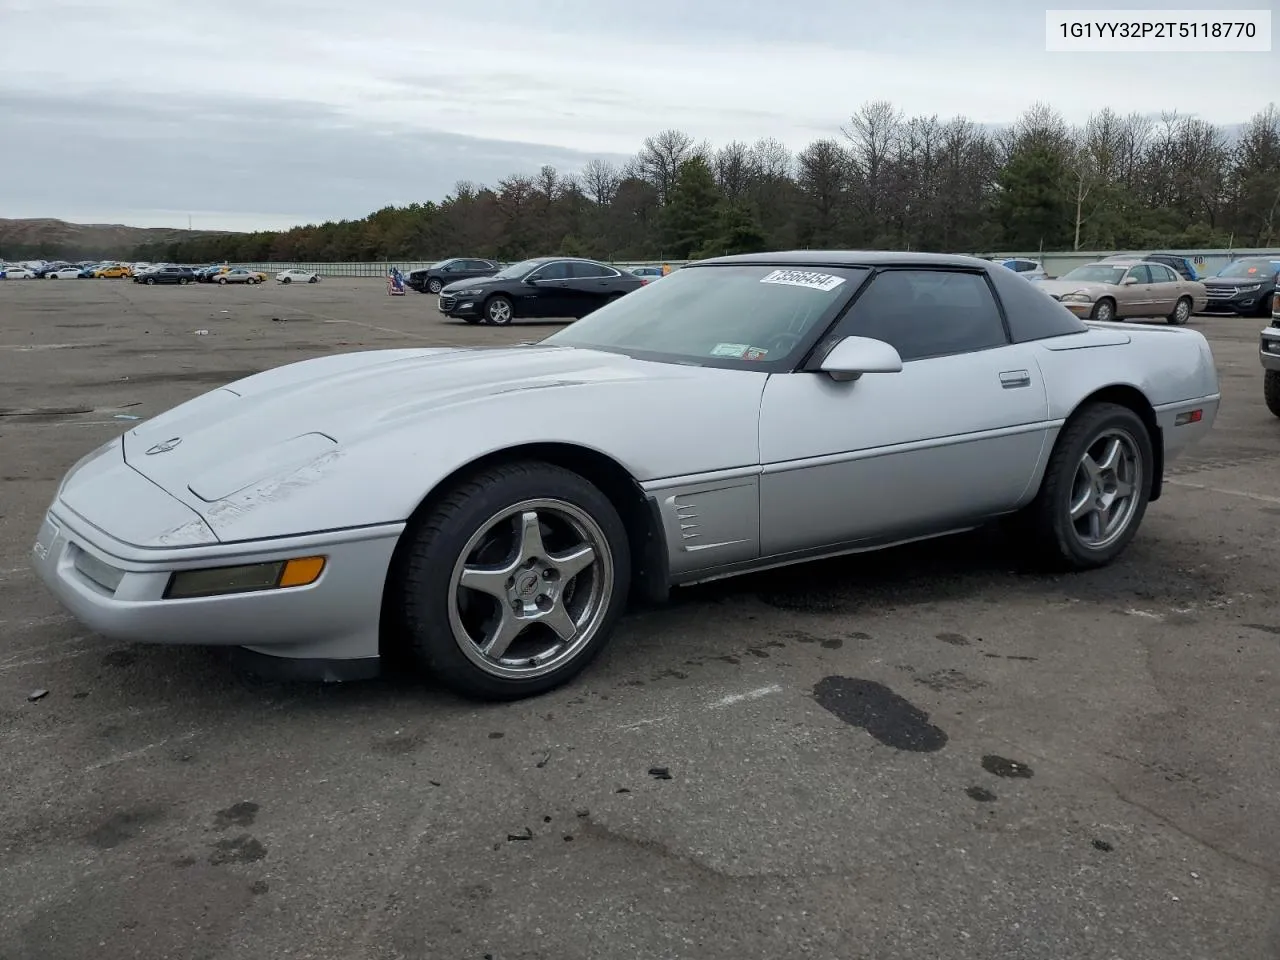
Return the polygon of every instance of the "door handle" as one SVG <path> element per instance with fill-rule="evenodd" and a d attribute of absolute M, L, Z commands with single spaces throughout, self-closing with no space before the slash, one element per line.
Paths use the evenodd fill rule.
<path fill-rule="evenodd" d="M 1012 389 L 1030 386 L 1031 382 L 1030 373 L 1026 370 L 1015 370 L 1011 371 L 1004 371 L 999 374 L 1001 384 L 1003 389 Z"/>

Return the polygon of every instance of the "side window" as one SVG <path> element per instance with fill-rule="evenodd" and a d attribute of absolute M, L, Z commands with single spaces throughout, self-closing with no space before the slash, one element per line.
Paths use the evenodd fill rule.
<path fill-rule="evenodd" d="M 1154 282 L 1152 278 L 1150 268 L 1145 264 L 1140 264 L 1130 268 L 1126 275 L 1126 279 L 1130 277 L 1135 278 L 1139 284 L 1148 284 Z"/>
<path fill-rule="evenodd" d="M 1155 282 L 1162 283 L 1171 283 L 1178 282 L 1179 277 L 1173 269 L 1167 265 L 1151 266 L 1151 268 Z"/>
<path fill-rule="evenodd" d="M 466 263 L 469 270 L 477 272 L 482 271 L 488 271 L 492 269 L 491 265 L 488 261 L 480 260 L 471 260 Z"/>
<path fill-rule="evenodd" d="M 549 263 L 538 269 L 535 279 L 542 280 L 564 280 L 570 278 L 570 264 L 562 261 Z"/>
<path fill-rule="evenodd" d="M 984 276 L 972 273 L 930 270 L 888 270 L 876 276 L 850 309 L 837 332 L 840 336 L 862 336 L 882 340 L 894 346 L 904 361 L 983 350 L 1007 344 L 1008 340 L 995 299 Z"/>
<path fill-rule="evenodd" d="M 461 267 L 461 262 L 456 260 L 447 262 L 440 268 L 442 272 L 450 273 L 459 271 Z"/>
<path fill-rule="evenodd" d="M 572 276 L 579 279 L 592 278 L 600 278 L 612 276 L 612 272 L 607 270 L 601 266 L 596 264 L 583 262 L 571 263 Z"/>

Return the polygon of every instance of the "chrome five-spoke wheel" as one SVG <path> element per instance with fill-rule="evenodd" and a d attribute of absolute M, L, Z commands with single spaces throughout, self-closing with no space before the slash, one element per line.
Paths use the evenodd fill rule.
<path fill-rule="evenodd" d="M 589 514 L 564 500 L 534 499 L 521 502 L 494 514 L 469 540 L 455 564 L 450 584 L 449 618 L 454 637 L 465 656 L 479 668 L 495 676 L 514 679 L 539 676 L 556 670 L 588 644 L 605 618 L 612 592 L 612 560 L 604 532 Z"/>
<path fill-rule="evenodd" d="M 1102 433 L 1086 450 L 1079 462 L 1071 494 L 1070 515 L 1075 532 L 1085 546 L 1094 550 L 1104 549 L 1124 534 L 1132 519 L 1138 502 L 1136 494 L 1143 481 L 1142 460 L 1135 438 L 1123 429 L 1113 428 Z"/>
<path fill-rule="evenodd" d="M 540 694 L 568 682 L 601 651 L 626 603 L 632 574 L 628 530 L 612 500 L 583 474 L 550 463 L 528 460 L 494 464 L 458 480 L 435 496 L 429 507 L 409 524 L 391 571 L 389 625 L 398 625 L 408 649 L 427 672 L 458 693 L 487 700 L 507 700 Z"/>

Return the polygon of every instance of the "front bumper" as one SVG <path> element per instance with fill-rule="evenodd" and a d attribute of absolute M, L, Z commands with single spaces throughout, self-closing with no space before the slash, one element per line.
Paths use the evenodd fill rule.
<path fill-rule="evenodd" d="M 1210 290 L 1206 305 L 1201 312 L 1226 314 L 1249 315 L 1263 312 L 1263 308 L 1270 305 L 1272 298 L 1272 291 L 1265 288 L 1240 294 L 1233 291 L 1220 293 Z"/>
<path fill-rule="evenodd" d="M 446 293 L 442 291 L 439 297 L 437 306 L 440 313 L 452 318 L 481 317 L 482 313 L 483 300 L 481 296 L 461 296 L 457 294 Z"/>
<path fill-rule="evenodd" d="M 108 530 L 113 512 L 147 511 L 146 502 L 119 503 L 103 498 L 102 515 L 91 521 L 59 498 L 50 507 L 32 550 L 32 563 L 40 579 L 68 611 L 94 632 L 120 641 L 163 644 L 233 646 L 280 658 L 321 662 L 377 662 L 380 612 L 385 576 L 403 524 L 239 543 L 141 547 L 116 538 Z M 178 571 L 256 563 L 317 554 L 328 558 L 320 578 L 310 585 L 195 598 L 164 599 L 171 575 Z M 159 513 L 177 502 L 157 487 L 148 496 Z"/>
<path fill-rule="evenodd" d="M 1264 328 L 1260 336 L 1259 355 L 1262 367 L 1266 370 L 1280 371 L 1280 327 L 1270 326 Z"/>

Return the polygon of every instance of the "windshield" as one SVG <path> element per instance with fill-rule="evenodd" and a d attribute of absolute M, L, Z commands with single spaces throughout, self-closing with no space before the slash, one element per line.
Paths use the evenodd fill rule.
<path fill-rule="evenodd" d="M 492 278 L 503 279 L 516 279 L 522 277 L 546 261 L 534 258 L 510 265 L 494 274 Z"/>
<path fill-rule="evenodd" d="M 825 328 L 869 273 L 865 268 L 791 267 L 753 264 L 699 267 L 672 272 L 660 283 L 643 286 L 547 338 L 543 343 L 622 352 L 644 359 L 746 369 L 774 369 L 795 361 L 796 355 L 812 343 L 810 336 Z"/>
<path fill-rule="evenodd" d="M 1219 271 L 1216 276 L 1227 278 L 1242 278 L 1247 279 L 1270 280 L 1280 268 L 1280 260 L 1256 259 L 1234 261 Z"/>
<path fill-rule="evenodd" d="M 1119 264 L 1113 265 L 1100 263 L 1079 267 L 1063 275 L 1060 279 L 1066 281 L 1098 282 L 1118 285 L 1128 269 L 1128 266 Z"/>

